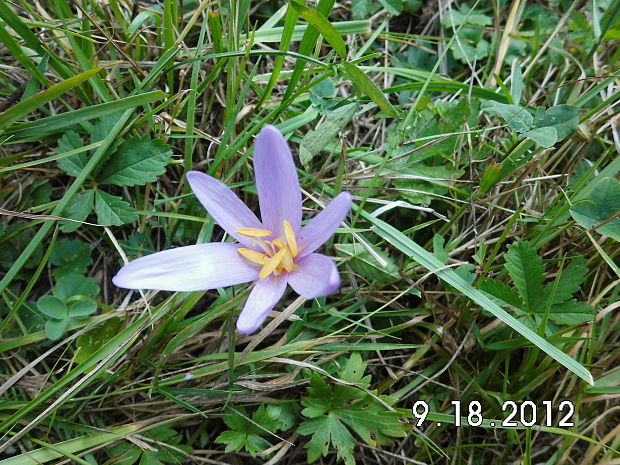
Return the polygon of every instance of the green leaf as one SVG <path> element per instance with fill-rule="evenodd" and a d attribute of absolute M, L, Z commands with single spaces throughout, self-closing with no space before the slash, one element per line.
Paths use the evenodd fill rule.
<path fill-rule="evenodd" d="M 529 243 L 522 241 L 518 241 L 508 246 L 508 251 L 505 256 L 505 267 L 509 274 L 522 299 L 525 303 L 530 311 L 534 311 L 541 306 L 544 307 L 543 292 L 544 270 L 541 258 L 533 247 Z"/>
<path fill-rule="evenodd" d="M 61 338 L 65 331 L 69 320 L 65 318 L 61 320 L 49 320 L 46 322 L 45 329 L 47 336 L 50 340 L 56 340 Z"/>
<path fill-rule="evenodd" d="M 215 444 L 226 444 L 225 452 L 227 453 L 240 451 L 245 444 L 247 435 L 243 433 L 236 431 L 226 430 L 221 433 L 215 440 Z"/>
<path fill-rule="evenodd" d="M 374 251 L 386 262 L 385 266 L 378 261 L 374 256 L 370 254 L 366 248 L 359 243 L 353 243 L 349 244 L 335 244 L 334 246 L 341 255 L 352 258 L 349 263 L 354 271 L 374 282 L 385 283 L 392 281 L 399 278 L 399 268 L 389 256 L 381 251 Z"/>
<path fill-rule="evenodd" d="M 162 175 L 172 156 L 172 151 L 168 145 L 159 140 L 153 140 L 147 135 L 142 137 L 133 137 L 125 142 L 106 164 L 104 169 L 100 175 L 101 184 L 113 184 L 121 186 L 128 186 L 143 185 L 147 183 L 156 181 L 158 176 Z"/>
<path fill-rule="evenodd" d="M 403 0 L 379 0 L 379 1 L 389 14 L 398 16 L 403 12 L 404 4 Z"/>
<path fill-rule="evenodd" d="M 98 218 L 98 223 L 106 226 L 115 225 L 122 225 L 133 221 L 137 218 L 137 214 L 133 208 L 125 201 L 122 198 L 108 194 L 98 189 L 95 193 L 95 207 Z"/>
<path fill-rule="evenodd" d="M 586 303 L 573 300 L 550 307 L 549 319 L 561 324 L 570 325 L 575 325 L 593 321 L 594 317 L 594 309 Z"/>
<path fill-rule="evenodd" d="M 328 454 L 330 444 L 336 448 L 338 458 L 351 465 L 355 464 L 353 449 L 357 443 L 349 428 L 369 445 L 375 446 L 376 442 L 389 443 L 393 437 L 405 437 L 405 431 L 397 412 L 387 411 L 384 405 L 362 389 L 352 386 L 338 384 L 331 388 L 317 373 L 310 373 L 311 383 L 307 389 L 308 395 L 303 397 L 301 402 L 304 407 L 301 414 L 309 419 L 303 421 L 297 430 L 299 434 L 313 436 L 306 446 L 308 450 L 308 463 Z M 354 352 L 339 371 L 339 378 L 366 388 L 371 384 L 370 375 L 364 376 L 366 365 L 358 352 Z M 380 396 L 388 405 L 394 401 L 385 396 Z"/>
<path fill-rule="evenodd" d="M 370 11 L 371 4 L 369 0 L 351 0 L 351 12 L 354 19 L 362 19 L 367 18 Z"/>
<path fill-rule="evenodd" d="M 321 34 L 333 48 L 342 59 L 346 59 L 346 45 L 342 37 L 336 28 L 330 23 L 328 19 L 319 12 L 306 7 L 293 0 L 288 4 L 293 6 L 303 18 Z"/>
<path fill-rule="evenodd" d="M 442 22 L 442 26 L 447 27 L 457 26 L 465 24 L 480 26 L 488 26 L 492 24 L 492 17 L 484 14 L 476 13 L 470 13 L 471 7 L 466 4 L 462 4 L 459 11 L 454 8 L 447 11 L 443 17 Z"/>
<path fill-rule="evenodd" d="M 333 141 L 341 130 L 349 123 L 355 114 L 357 109 L 357 104 L 351 103 L 338 108 L 333 111 L 328 113 L 325 119 L 313 130 L 308 131 L 304 136 L 299 148 L 299 154 L 302 164 L 307 167 L 312 160 L 328 143 Z"/>
<path fill-rule="evenodd" d="M 333 444 L 337 452 L 337 460 L 343 460 L 346 465 L 355 465 L 355 460 L 353 454 L 353 449 L 356 444 L 355 439 L 337 417 L 330 415 L 304 421 L 297 430 L 298 433 L 304 435 L 312 435 L 311 439 L 304 447 L 308 449 L 308 463 L 314 462 L 321 456 L 327 456 L 329 449 L 329 445 Z"/>
<path fill-rule="evenodd" d="M 90 131 L 91 139 L 91 143 L 102 141 L 110 132 L 120 117 L 120 113 L 114 113 L 112 114 L 104 115 L 99 118 L 94 124 L 92 130 Z M 117 145 L 121 144 L 123 139 L 117 139 L 108 150 L 110 154 L 114 152 Z"/>
<path fill-rule="evenodd" d="M 58 167 L 66 173 L 71 176 L 77 177 L 86 165 L 87 163 L 87 158 L 86 153 L 79 153 L 59 160 L 57 161 Z M 81 148 L 83 144 L 81 137 L 74 131 L 67 131 L 59 140 L 57 149 L 55 150 L 57 154 L 61 154 Z"/>
<path fill-rule="evenodd" d="M 436 233 L 433 237 L 433 252 L 436 257 L 444 264 L 448 263 L 449 256 L 444 247 L 445 243 L 445 239 L 441 236 Z"/>
<path fill-rule="evenodd" d="M 75 361 L 80 364 L 86 361 L 89 357 L 95 353 L 114 336 L 117 334 L 121 327 L 122 321 L 120 318 L 110 318 L 98 326 L 79 336 L 76 342 L 77 350 L 75 354 Z"/>
<path fill-rule="evenodd" d="M 61 320 L 67 318 L 67 308 L 63 301 L 56 297 L 49 295 L 45 295 L 40 298 L 37 302 L 37 307 L 42 313 L 51 318 Z"/>
<path fill-rule="evenodd" d="M 532 343 L 568 369 L 587 382 L 592 384 L 593 379 L 590 373 L 579 363 L 528 328 L 492 301 L 484 293 L 462 279 L 453 270 L 445 268 L 437 258 L 389 224 L 362 211 L 361 215 L 375 227 L 375 232 L 399 250 L 419 263 L 427 269 L 434 272 L 438 277 L 461 292 L 508 325 Z"/>
<path fill-rule="evenodd" d="M 619 368 L 597 379 L 592 386 L 587 386 L 584 390 L 589 393 L 598 394 L 620 394 L 620 368 Z"/>
<path fill-rule="evenodd" d="M 65 209 L 62 217 L 74 219 L 80 221 L 85 221 L 88 216 L 92 211 L 94 203 L 94 198 L 95 192 L 91 188 L 83 193 L 76 195 Z M 76 230 L 80 227 L 80 223 L 75 222 L 63 221 L 60 227 L 61 230 L 66 233 L 72 232 Z"/>
<path fill-rule="evenodd" d="M 527 131 L 531 128 L 534 121 L 534 118 L 530 112 L 520 106 L 512 104 L 505 104 L 494 101 L 489 101 L 483 108 L 483 110 L 498 113 L 506 122 L 509 128 L 517 132 L 522 133 Z"/>
<path fill-rule="evenodd" d="M 354 64 L 345 62 L 343 65 L 352 82 L 366 95 L 383 111 L 388 115 L 395 118 L 398 118 L 398 112 L 385 96 L 383 93 L 367 75 Z"/>
<path fill-rule="evenodd" d="M 520 139 L 527 137 L 531 139 L 535 142 L 543 147 L 547 148 L 551 147 L 559 140 L 556 129 L 553 127 L 542 127 L 530 130 L 524 133 L 519 136 Z"/>
<path fill-rule="evenodd" d="M 458 42 L 457 40 L 453 41 L 450 47 L 455 59 L 459 60 L 465 64 L 474 62 L 474 60 L 479 61 L 487 57 L 490 49 L 490 43 L 483 39 L 483 32 L 479 30 L 463 29 L 457 33 Z"/>
<path fill-rule="evenodd" d="M 58 278 L 63 275 L 73 272 L 79 274 L 85 273 L 88 268 L 92 263 L 91 252 L 89 245 L 79 240 L 75 240 L 64 238 L 56 243 L 52 251 L 49 259 L 50 263 L 59 268 L 54 271 L 54 276 Z"/>
<path fill-rule="evenodd" d="M 568 267 L 564 269 L 558 279 L 558 281 L 553 298 L 553 304 L 559 304 L 571 298 L 573 294 L 579 291 L 581 285 L 584 281 L 588 270 L 585 264 L 585 259 L 582 257 L 576 257 Z M 545 288 L 544 292 L 546 296 L 550 296 L 554 285 L 552 281 Z"/>
<path fill-rule="evenodd" d="M 95 301 L 89 300 L 83 300 L 81 301 L 76 301 L 69 304 L 69 313 L 70 317 L 75 318 L 79 318 L 91 315 L 93 313 L 97 310 L 97 305 Z"/>
<path fill-rule="evenodd" d="M 606 235 L 620 242 L 620 217 L 616 216 L 620 213 L 620 182 L 614 178 L 608 177 L 599 181 L 587 198 L 576 203 L 570 208 L 570 213 L 577 223 L 586 229 L 590 229 L 597 226 L 606 221 L 609 221 L 595 230 L 599 233 Z M 615 215 L 614 219 L 610 220 L 610 218 Z"/>
<path fill-rule="evenodd" d="M 41 107 L 51 100 L 56 98 L 94 76 L 101 71 L 118 63 L 111 63 L 95 68 L 79 74 L 52 86 L 22 101 L 0 114 L 0 128 L 6 128 L 9 123 L 18 119 L 28 114 Z"/>
<path fill-rule="evenodd" d="M 80 109 L 57 114 L 49 117 L 23 123 L 16 123 L 6 132 L 12 136 L 12 141 L 24 141 L 39 140 L 44 137 L 54 133 L 60 133 L 64 128 L 73 127 L 79 123 L 104 116 L 111 113 L 116 113 L 120 110 L 124 110 L 147 104 L 165 98 L 166 94 L 160 91 L 153 91 L 124 98 L 110 102 L 90 106 Z"/>
<path fill-rule="evenodd" d="M 69 298 L 79 295 L 84 296 L 90 296 L 99 294 L 100 290 L 92 278 L 88 278 L 76 273 L 71 273 L 63 276 L 59 279 L 53 289 L 53 295 L 65 302 Z"/>
<path fill-rule="evenodd" d="M 505 303 L 516 308 L 523 309 L 524 306 L 518 294 L 514 291 L 505 283 L 489 279 L 485 279 L 480 289 Z"/>
<path fill-rule="evenodd" d="M 552 128 L 556 130 L 557 140 L 562 140 L 569 136 L 578 127 L 579 121 L 579 115 L 578 110 L 576 107 L 569 105 L 558 105 L 547 109 L 543 114 L 537 113 L 534 123 L 536 128 Z"/>

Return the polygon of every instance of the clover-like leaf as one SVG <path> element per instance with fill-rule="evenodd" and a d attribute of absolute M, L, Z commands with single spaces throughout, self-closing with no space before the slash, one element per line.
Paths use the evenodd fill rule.
<path fill-rule="evenodd" d="M 41 313 L 45 315 L 50 318 L 61 320 L 67 318 L 67 307 L 64 302 L 60 299 L 54 296 L 50 295 L 45 295 L 40 298 L 37 302 L 37 307 Z"/>
<path fill-rule="evenodd" d="M 46 334 L 50 340 L 55 340 L 59 339 L 64 333 L 68 325 L 69 320 L 67 318 L 60 320 L 55 319 L 47 321 L 45 326 Z"/>
<path fill-rule="evenodd" d="M 69 304 L 68 307 L 69 314 L 71 318 L 81 318 L 89 315 L 95 312 L 97 308 L 96 302 L 89 300 L 83 300 L 79 301 L 75 301 Z"/>

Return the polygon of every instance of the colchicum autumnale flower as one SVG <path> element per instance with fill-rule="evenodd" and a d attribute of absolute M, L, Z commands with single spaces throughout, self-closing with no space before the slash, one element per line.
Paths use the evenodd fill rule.
<path fill-rule="evenodd" d="M 218 224 L 239 243 L 205 243 L 171 249 L 136 259 L 123 267 L 112 280 L 117 287 L 132 289 L 153 289 L 171 291 L 196 291 L 214 289 L 252 281 L 256 282 L 237 321 L 237 330 L 244 335 L 255 332 L 285 292 L 287 283 L 300 295 L 308 299 L 324 296 L 337 290 L 340 285 L 340 277 L 334 262 L 326 256 L 315 252 L 335 231 L 350 209 L 351 197 L 347 192 L 340 194 L 302 228 L 302 200 L 299 182 L 290 149 L 280 132 L 273 126 L 265 126 L 257 137 L 254 150 L 254 166 L 262 223 L 256 216 L 226 185 L 212 177 L 197 171 L 187 173 L 188 182 L 198 199 Z"/>

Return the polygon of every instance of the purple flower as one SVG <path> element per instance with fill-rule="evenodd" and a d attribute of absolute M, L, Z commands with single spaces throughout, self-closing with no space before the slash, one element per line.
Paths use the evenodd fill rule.
<path fill-rule="evenodd" d="M 256 281 L 237 321 L 237 330 L 244 335 L 255 332 L 285 292 L 287 283 L 300 295 L 308 299 L 324 296 L 333 292 L 340 287 L 340 277 L 334 262 L 325 255 L 314 253 L 334 232 L 350 209 L 351 197 L 348 193 L 341 193 L 329 203 L 327 207 L 302 227 L 302 200 L 299 182 L 290 149 L 280 132 L 273 126 L 265 126 L 257 137 L 254 150 L 254 165 L 262 222 L 255 215 L 228 187 L 211 176 L 195 171 L 187 172 L 187 178 L 197 198 L 220 226 L 240 243 L 204 243 L 167 250 L 139 258 L 124 266 L 112 280 L 116 286 L 132 289 L 154 289 L 172 291 L 199 291 Z"/>

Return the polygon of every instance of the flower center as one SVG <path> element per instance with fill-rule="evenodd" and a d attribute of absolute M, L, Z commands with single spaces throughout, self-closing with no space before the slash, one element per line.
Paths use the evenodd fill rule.
<path fill-rule="evenodd" d="M 259 279 L 264 279 L 273 273 L 276 277 L 283 270 L 290 272 L 295 269 L 294 258 L 298 255 L 299 251 L 297 240 L 289 221 L 283 220 L 285 239 L 279 237 L 271 241 L 264 240 L 263 237 L 273 236 L 272 232 L 266 229 L 250 228 L 240 228 L 236 232 L 244 236 L 254 238 L 252 245 L 261 249 L 263 253 L 247 248 L 240 248 L 236 250 L 245 258 L 256 264 L 263 265 L 259 274 Z"/>

